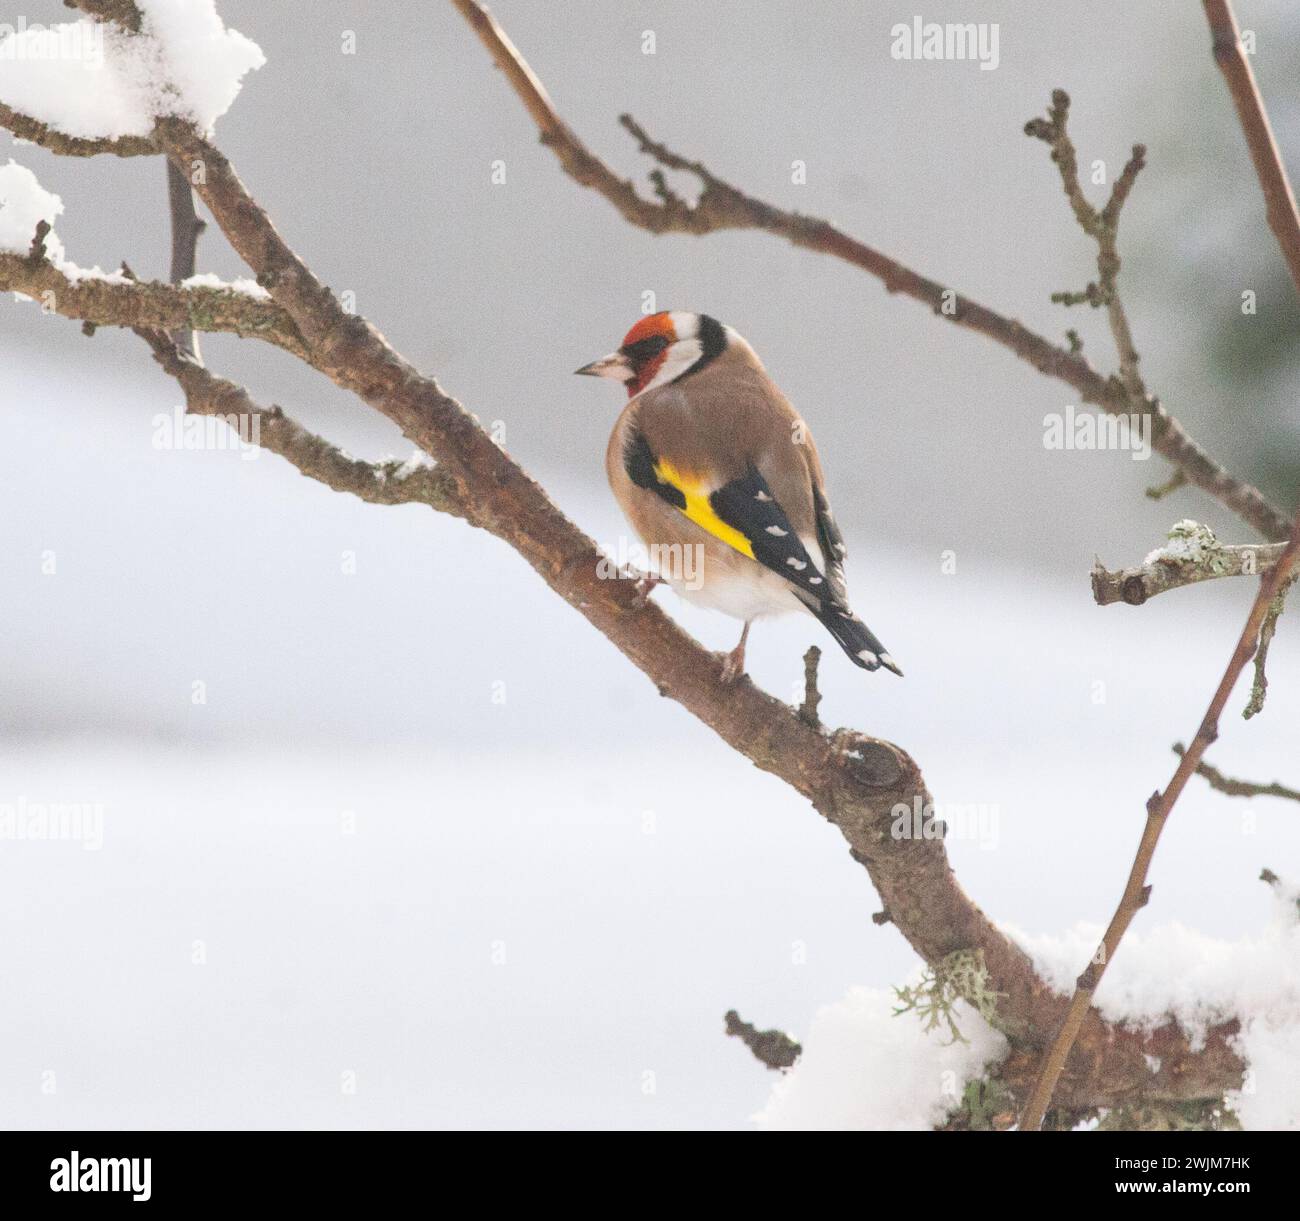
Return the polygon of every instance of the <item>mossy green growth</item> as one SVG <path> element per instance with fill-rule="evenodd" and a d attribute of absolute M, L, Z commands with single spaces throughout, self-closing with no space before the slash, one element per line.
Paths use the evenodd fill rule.
<path fill-rule="evenodd" d="M 999 1080 L 979 1078 L 968 1082 L 963 1092 L 959 1111 L 954 1118 L 962 1129 L 973 1131 L 991 1131 L 1004 1130 L 1017 1111 L 1015 1100 L 1003 1084 Z"/>
<path fill-rule="evenodd" d="M 1189 519 L 1183 519 L 1169 529 L 1167 545 L 1151 557 L 1161 563 L 1177 565 L 1191 565 L 1204 569 L 1217 576 L 1228 575 L 1235 570 L 1232 556 L 1223 550 L 1222 546 L 1210 527 Z"/>
<path fill-rule="evenodd" d="M 1220 1098 L 1185 1102 L 1137 1102 L 1104 1111 L 1094 1131 L 1235 1131 L 1241 1128 L 1239 1120 Z"/>
<path fill-rule="evenodd" d="M 924 1030 L 928 1032 L 939 1028 L 945 1024 L 951 1037 L 947 1043 L 967 1042 L 955 1020 L 954 1007 L 957 1000 L 964 1000 L 995 1028 L 1000 1028 L 997 1012 L 997 1000 L 1006 994 L 995 992 L 989 985 L 989 975 L 982 950 L 963 949 L 947 955 L 936 966 L 927 966 L 918 984 L 893 988 L 900 1005 L 893 1010 L 895 1016 L 914 1011 L 922 1021 Z"/>

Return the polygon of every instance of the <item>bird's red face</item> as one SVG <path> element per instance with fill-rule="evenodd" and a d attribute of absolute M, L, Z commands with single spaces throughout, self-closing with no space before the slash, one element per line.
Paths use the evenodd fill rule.
<path fill-rule="evenodd" d="M 641 318 L 627 333 L 618 351 L 576 370 L 578 374 L 618 379 L 625 384 L 630 399 L 651 384 L 664 367 L 672 347 L 677 344 L 680 338 L 671 313 L 661 312 Z"/>
<path fill-rule="evenodd" d="M 626 383 L 629 397 L 633 396 L 651 383 L 664 366 L 668 358 L 670 349 L 679 339 L 671 313 L 663 312 L 644 317 L 632 327 L 624 338 L 620 351 L 631 366 L 635 376 Z"/>

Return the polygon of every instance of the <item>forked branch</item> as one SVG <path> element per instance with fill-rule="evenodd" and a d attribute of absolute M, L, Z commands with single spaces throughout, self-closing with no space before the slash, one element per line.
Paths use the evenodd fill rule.
<path fill-rule="evenodd" d="M 1079 179 L 1076 151 L 1067 130 L 1070 100 L 1064 90 L 1054 90 L 1047 117 L 1031 119 L 1024 127 L 1027 134 L 1047 142 L 1078 225 L 1098 244 L 1098 280 L 1079 293 L 1055 293 L 1052 300 L 1068 305 L 1085 303 L 1105 308 L 1120 362 L 1120 379 L 1130 399 L 1130 410 L 1156 415 L 1156 404 L 1149 399 L 1139 369 L 1139 358 L 1116 284 L 1121 264 L 1118 248 L 1119 218 L 1139 173 L 1145 166 L 1146 148 L 1142 145 L 1134 145 L 1129 159 L 1114 184 L 1107 204 L 1099 211 L 1088 201 Z"/>
<path fill-rule="evenodd" d="M 264 407 L 255 402 L 243 387 L 211 373 L 164 331 L 140 328 L 136 331 L 148 344 L 159 366 L 176 380 L 184 395 L 187 414 L 223 420 L 245 445 L 254 445 L 285 458 L 302 474 L 338 492 L 354 495 L 370 504 L 389 505 L 417 503 L 460 517 L 465 516 L 451 481 L 432 464 L 391 462 L 375 463 L 357 460 L 292 420 L 278 406 Z"/>

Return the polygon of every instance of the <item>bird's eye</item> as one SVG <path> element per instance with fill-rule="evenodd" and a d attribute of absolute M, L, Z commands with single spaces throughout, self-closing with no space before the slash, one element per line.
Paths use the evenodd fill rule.
<path fill-rule="evenodd" d="M 668 339 L 661 335 L 653 335 L 626 346 L 622 350 L 623 354 L 634 363 L 640 363 L 650 359 L 662 352 L 669 344 Z"/>

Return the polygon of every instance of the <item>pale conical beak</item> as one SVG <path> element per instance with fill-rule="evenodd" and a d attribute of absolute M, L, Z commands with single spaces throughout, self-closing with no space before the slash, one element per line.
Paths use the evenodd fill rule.
<path fill-rule="evenodd" d="M 627 359 L 618 351 L 581 367 L 574 372 L 578 375 L 584 375 L 616 379 L 620 381 L 626 381 L 633 376 L 633 371 Z"/>

